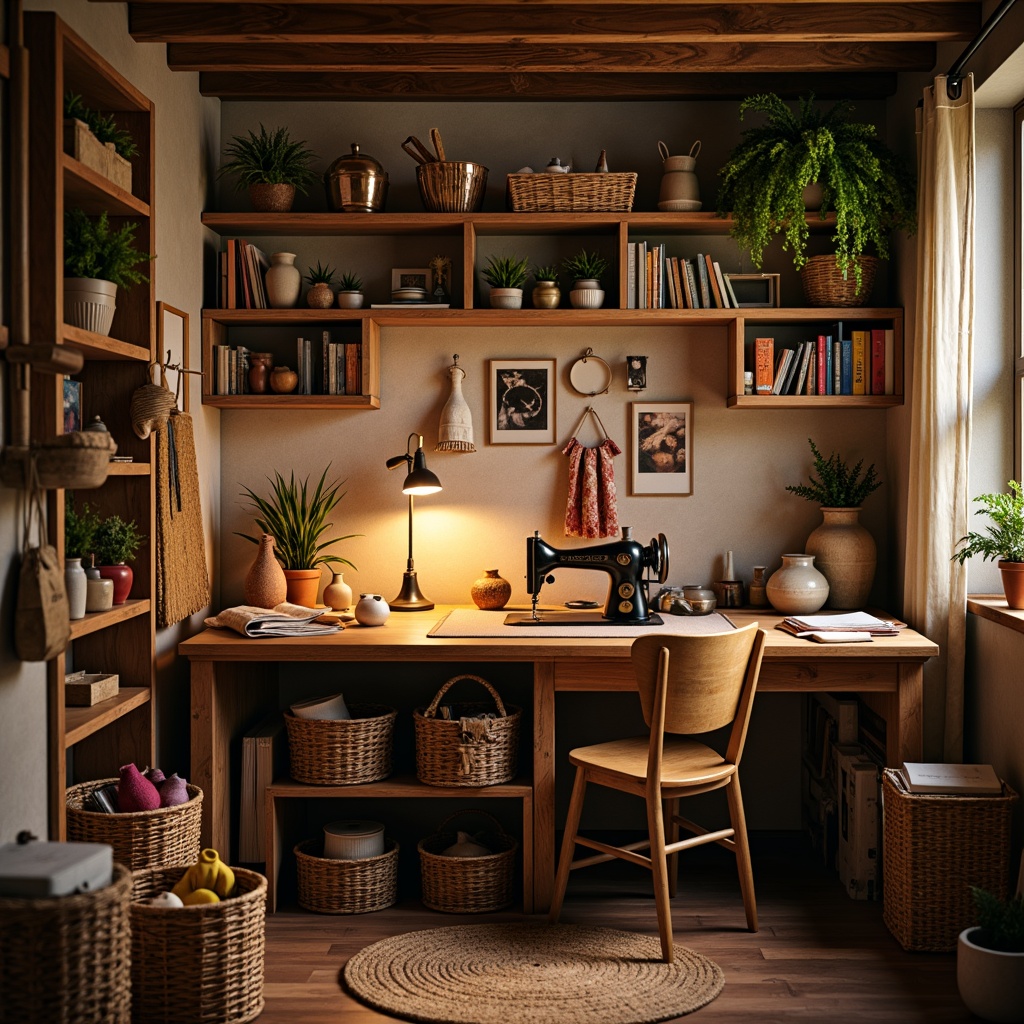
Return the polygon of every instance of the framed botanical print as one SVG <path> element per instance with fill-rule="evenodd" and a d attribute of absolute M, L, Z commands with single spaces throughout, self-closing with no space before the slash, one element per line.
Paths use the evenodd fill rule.
<path fill-rule="evenodd" d="M 556 359 L 491 359 L 489 363 L 489 435 L 491 444 L 555 444 L 555 417 Z"/>
<path fill-rule="evenodd" d="M 631 407 L 631 493 L 636 496 L 649 495 L 692 495 L 693 459 L 693 403 L 666 403 L 632 402 Z"/>

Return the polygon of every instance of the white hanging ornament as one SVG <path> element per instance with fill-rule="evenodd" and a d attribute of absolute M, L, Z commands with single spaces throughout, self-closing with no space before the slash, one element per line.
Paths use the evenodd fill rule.
<path fill-rule="evenodd" d="M 471 411 L 462 393 L 462 381 L 466 375 L 464 370 L 458 366 L 459 355 L 455 354 L 453 363 L 447 370 L 451 387 L 451 392 L 441 412 L 438 440 L 434 451 L 443 452 L 472 453 L 476 451 L 474 442 Z"/>

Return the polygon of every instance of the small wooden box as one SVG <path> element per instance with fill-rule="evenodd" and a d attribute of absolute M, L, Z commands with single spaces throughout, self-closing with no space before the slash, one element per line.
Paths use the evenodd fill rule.
<path fill-rule="evenodd" d="M 76 118 L 66 118 L 64 122 L 64 150 L 85 165 L 108 179 L 126 191 L 131 192 L 132 184 L 132 164 L 119 154 L 112 142 L 102 143 L 94 136 L 85 123 Z"/>
<path fill-rule="evenodd" d="M 91 706 L 117 695 L 119 687 L 119 678 L 118 674 L 100 673 L 83 673 L 72 673 L 65 677 L 65 705 L 70 706 Z"/>

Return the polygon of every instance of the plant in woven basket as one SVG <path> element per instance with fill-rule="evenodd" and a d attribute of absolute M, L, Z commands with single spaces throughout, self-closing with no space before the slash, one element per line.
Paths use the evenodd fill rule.
<path fill-rule="evenodd" d="M 837 268 L 845 275 L 852 266 L 859 287 L 862 275 L 858 257 L 873 249 L 879 257 L 889 256 L 889 233 L 894 230 L 914 231 L 916 222 L 915 182 L 909 168 L 878 136 L 874 125 L 855 121 L 851 116 L 854 106 L 845 100 L 824 111 L 815 106 L 813 94 L 801 100 L 795 113 L 780 97 L 769 93 L 749 97 L 740 104 L 741 120 L 749 111 L 765 115 L 763 123 L 745 130 L 741 140 L 719 172 L 721 183 L 718 195 L 719 216 L 733 216 L 732 237 L 749 252 L 754 266 L 761 269 L 764 251 L 776 235 L 781 236 L 783 250 L 792 252 L 793 263 L 798 269 L 805 264 L 808 234 L 804 189 L 816 183 L 821 189 L 820 217 L 824 219 L 830 209 L 835 211 L 834 243 Z"/>
<path fill-rule="evenodd" d="M 303 140 L 292 140 L 286 127 L 280 127 L 268 132 L 261 122 L 258 135 L 249 129 L 246 137 L 235 135 L 225 149 L 225 154 L 231 158 L 219 167 L 218 176 L 235 175 L 235 191 L 242 191 L 253 185 L 268 184 L 289 185 L 305 194 L 316 178 L 309 164 L 316 156 Z"/>
<path fill-rule="evenodd" d="M 74 493 L 66 490 L 65 497 L 64 534 L 65 538 L 65 558 L 84 558 L 93 552 L 96 535 L 101 523 L 100 515 L 87 503 L 83 503 L 81 512 L 76 511 Z"/>
<path fill-rule="evenodd" d="M 122 158 L 129 159 L 138 153 L 138 148 L 130 132 L 118 126 L 112 114 L 103 114 L 88 107 L 84 103 L 81 96 L 69 91 L 64 96 L 64 117 L 75 118 L 85 123 L 96 139 L 102 143 L 113 143 L 116 151 Z"/>
<path fill-rule="evenodd" d="M 262 497 L 243 485 L 244 496 L 249 499 L 261 535 L 256 537 L 241 533 L 235 534 L 257 545 L 263 533 L 272 535 L 275 540 L 275 554 L 284 569 L 312 569 L 324 564 L 341 564 L 357 569 L 347 558 L 324 552 L 333 544 L 362 535 L 351 534 L 324 540 L 324 535 L 335 525 L 328 518 L 347 492 L 340 492 L 342 481 L 325 482 L 329 464 L 313 490 L 309 490 L 309 477 L 297 483 L 293 470 L 287 480 L 277 471 L 271 483 L 270 497 Z"/>
<path fill-rule="evenodd" d="M 575 281 L 584 280 L 600 280 L 609 265 L 609 261 L 597 251 L 589 251 L 584 248 L 574 255 L 563 260 L 562 267 L 568 278 Z"/>
<path fill-rule="evenodd" d="M 64 248 L 65 273 L 67 277 L 106 280 L 125 288 L 137 283 L 148 282 L 148 278 L 137 267 L 155 257 L 138 250 L 134 244 L 137 225 L 129 220 L 116 229 L 111 228 L 106 212 L 92 219 L 82 209 L 74 208 L 65 213 Z"/>
<path fill-rule="evenodd" d="M 799 496 L 828 508 L 857 508 L 861 506 L 865 498 L 881 485 L 873 464 L 862 474 L 863 460 L 859 461 L 851 468 L 836 451 L 825 457 L 809 437 L 810 448 L 814 456 L 814 470 L 810 475 L 810 484 L 788 485 L 785 489 Z"/>
<path fill-rule="evenodd" d="M 103 519 L 95 534 L 95 552 L 101 564 L 106 566 L 117 565 L 131 561 L 146 537 L 139 530 L 134 520 L 126 520 L 116 514 Z"/>
<path fill-rule="evenodd" d="M 482 275 L 492 288 L 521 288 L 529 275 L 529 263 L 528 259 L 511 255 L 503 256 L 490 255 L 485 266 L 482 270 Z"/>

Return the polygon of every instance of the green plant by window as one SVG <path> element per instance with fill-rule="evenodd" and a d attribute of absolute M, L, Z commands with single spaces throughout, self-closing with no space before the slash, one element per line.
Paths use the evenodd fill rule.
<path fill-rule="evenodd" d="M 336 543 L 361 535 L 352 534 L 325 540 L 321 539 L 334 524 L 327 518 L 345 495 L 339 491 L 342 481 L 325 484 L 328 464 L 311 495 L 308 490 L 308 477 L 298 484 L 292 471 L 287 482 L 277 470 L 274 479 L 270 480 L 272 487 L 270 497 L 263 498 L 247 487 L 243 487 L 244 495 L 251 502 L 251 510 L 262 533 L 273 535 L 275 542 L 274 553 L 285 569 L 311 569 L 323 564 L 343 564 L 356 569 L 351 561 L 335 554 L 324 554 L 325 549 Z M 258 544 L 260 538 L 237 532 L 246 540 Z"/>
<path fill-rule="evenodd" d="M 995 559 L 1016 562 L 1024 562 L 1024 489 L 1019 481 L 1012 480 L 1007 483 L 1012 493 L 984 494 L 972 499 L 982 505 L 975 514 L 989 516 L 992 522 L 986 533 L 969 532 L 957 542 L 962 546 L 952 557 L 962 565 L 968 558 L 980 555 L 985 560 Z"/>
<path fill-rule="evenodd" d="M 873 464 L 862 474 L 863 460 L 858 461 L 851 469 L 835 451 L 825 458 L 812 440 L 808 439 L 814 458 L 814 471 L 810 476 L 810 484 L 786 486 L 786 490 L 828 508 L 856 508 L 861 506 L 865 498 L 881 486 Z"/>
<path fill-rule="evenodd" d="M 103 519 L 96 531 L 94 543 L 96 554 L 101 564 L 112 565 L 128 562 L 134 558 L 145 537 L 138 529 L 134 520 L 126 520 L 117 515 L 114 515 Z"/>
<path fill-rule="evenodd" d="M 1019 894 L 1008 900 L 1002 900 L 994 894 L 982 888 L 971 886 L 972 894 L 980 932 L 971 935 L 971 940 L 976 944 L 991 950 L 1010 953 L 1024 953 L 1024 894 Z"/>
<path fill-rule="evenodd" d="M 498 288 L 521 288 L 529 275 L 529 261 L 525 258 L 521 258 L 514 256 L 498 256 L 492 255 L 488 257 L 487 264 L 482 270 L 482 275 L 491 287 Z"/>
<path fill-rule="evenodd" d="M 319 260 L 316 267 L 317 268 L 309 267 L 305 279 L 311 286 L 319 283 L 332 284 L 335 274 L 335 270 L 328 265 L 323 267 Z"/>
<path fill-rule="evenodd" d="M 125 129 L 119 127 L 111 114 L 103 114 L 85 106 L 81 96 L 68 91 L 64 99 L 64 116 L 70 118 L 75 118 L 84 122 L 95 137 L 102 143 L 113 143 L 118 154 L 126 159 L 130 159 L 138 153 L 138 148 L 130 133 Z"/>
<path fill-rule="evenodd" d="M 609 261 L 597 251 L 589 252 L 585 249 L 581 249 L 578 253 L 563 260 L 562 267 L 566 276 L 574 281 L 591 279 L 599 280 L 609 266 Z"/>
<path fill-rule="evenodd" d="M 125 287 L 150 280 L 136 267 L 154 258 L 134 247 L 136 224 L 128 220 L 117 230 L 111 229 L 106 212 L 92 219 L 79 209 L 68 210 L 65 215 L 64 254 L 66 276 L 108 280 L 119 286 Z"/>
<path fill-rule="evenodd" d="M 65 513 L 64 522 L 65 558 L 84 558 L 93 553 L 96 535 L 101 522 L 100 515 L 87 503 L 83 503 L 81 512 L 76 511 L 74 495 L 71 491 L 65 491 Z"/>
<path fill-rule="evenodd" d="M 557 284 L 559 276 L 558 268 L 553 265 L 549 266 L 537 266 L 534 271 L 533 277 L 537 282 L 546 281 Z"/>
<path fill-rule="evenodd" d="M 296 141 L 291 139 L 287 128 L 281 127 L 269 133 L 261 122 L 258 135 L 249 129 L 247 138 L 235 135 L 224 150 L 231 159 L 219 167 L 218 177 L 228 174 L 236 175 L 235 191 L 241 191 L 253 184 L 287 184 L 308 195 L 307 188 L 317 179 L 309 164 L 316 157 L 303 140 Z"/>
<path fill-rule="evenodd" d="M 354 274 L 350 273 L 345 273 L 341 275 L 339 282 L 339 290 L 344 291 L 361 291 L 363 286 L 361 278 Z"/>
<path fill-rule="evenodd" d="M 889 232 L 898 229 L 914 232 L 916 221 L 915 181 L 909 169 L 879 138 L 873 125 L 851 120 L 852 103 L 840 102 L 824 112 L 815 106 L 813 94 L 800 100 L 796 113 L 774 93 L 750 96 L 739 105 L 741 120 L 749 111 L 765 115 L 764 123 L 744 130 L 741 141 L 719 172 L 721 183 L 718 195 L 719 216 L 733 216 L 732 237 L 749 252 L 754 266 L 761 269 L 764 250 L 776 235 L 781 235 L 783 250 L 791 251 L 794 264 L 799 269 L 806 261 L 808 229 L 803 193 L 806 186 L 818 182 L 822 190 L 821 219 L 830 210 L 836 211 L 834 242 L 837 266 L 845 273 L 852 266 L 860 284 L 860 267 L 857 258 L 872 248 L 880 258 L 889 256 Z"/>

